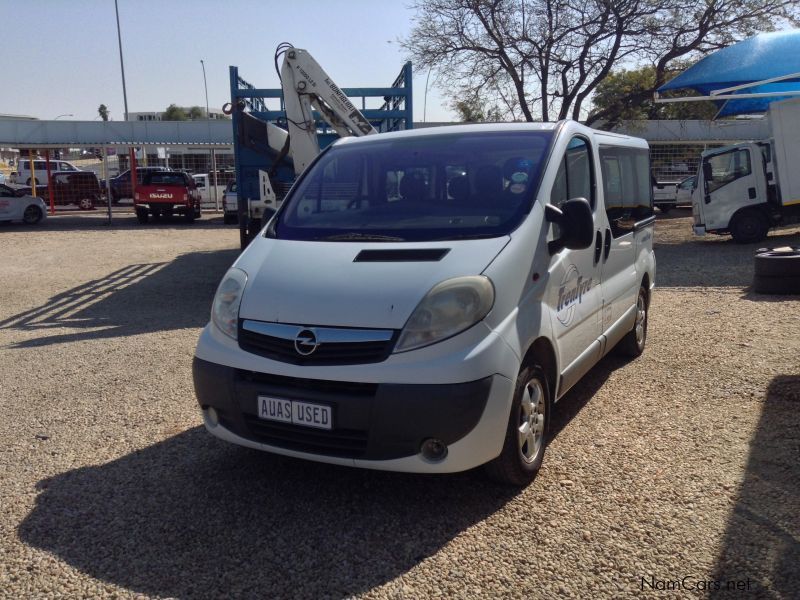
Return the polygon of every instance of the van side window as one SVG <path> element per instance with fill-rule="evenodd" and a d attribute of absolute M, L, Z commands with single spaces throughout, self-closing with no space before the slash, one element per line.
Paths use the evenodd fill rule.
<path fill-rule="evenodd" d="M 599 150 L 600 156 L 605 207 L 613 236 L 617 237 L 631 231 L 634 223 L 653 214 L 649 156 L 647 149 L 609 146 L 601 146 Z"/>
<path fill-rule="evenodd" d="M 586 198 L 594 209 L 595 204 L 593 191 L 594 187 L 593 175 L 591 165 L 591 157 L 588 144 L 583 138 L 575 137 L 570 142 L 564 157 L 559 167 L 551 193 L 551 204 L 560 207 L 562 203 L 568 199 L 580 197 Z"/>

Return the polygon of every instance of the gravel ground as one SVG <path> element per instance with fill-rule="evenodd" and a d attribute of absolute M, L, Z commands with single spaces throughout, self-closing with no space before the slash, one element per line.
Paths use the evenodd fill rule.
<path fill-rule="evenodd" d="M 197 223 L 142 227 L 122 213 L 109 228 L 99 214 L 55 217 L 42 228 L 0 227 L 0 597 L 329 597 L 408 598 L 431 597 L 522 597 L 724 596 L 729 580 L 747 596 L 798 597 L 800 586 L 800 307 L 797 297 L 760 296 L 749 292 L 754 246 L 738 246 L 723 238 L 693 239 L 686 210 L 657 220 L 658 288 L 653 298 L 647 351 L 630 364 L 608 356 L 557 406 L 554 436 L 540 476 L 520 492 L 487 484 L 480 472 L 430 477 L 353 470 L 271 456 L 221 443 L 204 432 L 193 394 L 190 366 L 194 345 L 207 316 L 215 284 L 236 255 L 237 231 L 207 217 Z M 800 244 L 800 228 L 773 233 L 768 245 Z"/>

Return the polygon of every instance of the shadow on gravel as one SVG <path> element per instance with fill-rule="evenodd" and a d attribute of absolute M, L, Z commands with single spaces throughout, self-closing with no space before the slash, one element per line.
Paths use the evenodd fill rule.
<path fill-rule="evenodd" d="M 465 529 L 495 513 L 518 493 L 512 489 L 490 486 L 478 472 L 441 476 L 419 476 L 368 471 L 306 462 L 248 450 L 219 442 L 199 427 L 109 463 L 70 471 L 40 482 L 36 505 L 17 530 L 23 542 L 51 553 L 91 576 L 137 592 L 162 597 L 246 597 L 250 598 L 343 597 L 364 592 L 398 577 L 443 547 Z"/>
<path fill-rule="evenodd" d="M 720 239 L 715 237 L 697 238 L 679 244 L 659 243 L 654 244 L 657 262 L 656 282 L 658 287 L 729 287 L 748 288 L 752 283 L 754 272 L 754 256 L 757 248 L 800 245 L 800 233 L 789 233 L 773 232 L 766 240 L 752 244 L 737 244 L 730 239 Z"/>
<path fill-rule="evenodd" d="M 613 372 L 628 365 L 632 359 L 624 358 L 616 355 L 612 352 L 608 354 L 598 363 L 571 389 L 555 404 L 550 427 L 550 438 L 554 439 L 591 400 L 603 386 Z"/>
<path fill-rule="evenodd" d="M 769 385 L 759 425 L 751 444 L 747 468 L 737 495 L 737 502 L 729 519 L 722 547 L 717 562 L 714 579 L 721 582 L 724 589 L 727 581 L 750 581 L 751 594 L 786 598 L 797 597 L 800 584 L 800 375 L 776 376 Z M 711 592 L 712 596 L 723 597 L 730 593 L 725 589 Z"/>
<path fill-rule="evenodd" d="M 100 279 L 90 281 L 52 297 L 42 306 L 13 316 L 0 322 L 0 328 L 24 330 L 41 332 L 41 336 L 21 342 L 11 347 L 31 347 L 82 340 L 125 336 L 151 332 L 204 326 L 208 319 L 214 292 L 225 271 L 238 255 L 237 249 L 211 252 L 197 252 L 180 255 L 173 262 L 129 265 Z M 73 332 L 48 335 L 48 331 L 56 328 L 71 328 Z"/>
<path fill-rule="evenodd" d="M 82 231 L 95 230 L 114 231 L 118 230 L 183 229 L 230 229 L 231 239 L 238 243 L 238 227 L 234 225 L 224 225 L 222 214 L 214 212 L 204 212 L 201 218 L 190 224 L 185 222 L 182 217 L 162 218 L 155 220 L 151 219 L 148 224 L 139 224 L 132 209 L 121 209 L 115 208 L 110 226 L 104 208 L 89 212 L 73 210 L 58 211 L 54 217 L 49 215 L 45 221 L 33 226 L 25 226 L 21 224 L 13 224 L 9 222 L 0 222 L 0 232 L 15 232 L 21 229 L 42 231 Z"/>

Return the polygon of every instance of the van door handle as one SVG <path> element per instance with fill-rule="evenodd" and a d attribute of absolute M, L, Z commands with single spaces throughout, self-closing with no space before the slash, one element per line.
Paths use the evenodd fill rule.
<path fill-rule="evenodd" d="M 754 187 L 750 187 L 748 190 L 749 199 L 755 199 L 757 195 L 756 193 L 756 189 Z"/>
<path fill-rule="evenodd" d="M 605 230 L 604 241 L 604 261 L 607 260 L 610 252 L 611 244 L 611 232 L 608 228 Z"/>
<path fill-rule="evenodd" d="M 596 231 L 596 239 L 594 259 L 595 266 L 599 261 L 601 256 L 603 243 L 602 240 L 602 235 L 600 231 Z"/>

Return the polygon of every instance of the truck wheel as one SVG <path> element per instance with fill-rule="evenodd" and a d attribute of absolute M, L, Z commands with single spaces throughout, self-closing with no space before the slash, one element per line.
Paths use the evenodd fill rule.
<path fill-rule="evenodd" d="M 748 209 L 737 213 L 731 221 L 729 228 L 734 241 L 741 244 L 757 242 L 766 238 L 769 228 L 769 222 L 766 215 L 762 211 L 755 209 Z"/>
<path fill-rule="evenodd" d="M 638 293 L 636 307 L 636 316 L 633 328 L 620 341 L 617 346 L 618 353 L 631 358 L 636 358 L 644 352 L 647 336 L 649 305 L 647 288 L 641 286 Z"/>
<path fill-rule="evenodd" d="M 195 209 L 190 207 L 190 209 L 189 207 L 184 215 L 184 220 L 188 223 L 192 223 L 194 222 L 196 217 L 196 213 Z"/>
<path fill-rule="evenodd" d="M 659 209 L 662 214 L 666 214 L 670 211 L 671 207 L 671 205 L 667 204 L 658 204 L 654 205 Z"/>
<path fill-rule="evenodd" d="M 43 218 L 43 214 L 41 208 L 37 206 L 33 205 L 29 205 L 24 211 L 23 216 L 23 221 L 25 224 L 32 225 L 38 223 Z"/>
<path fill-rule="evenodd" d="M 149 217 L 147 209 L 138 209 L 137 207 L 136 212 L 137 219 L 140 224 L 144 224 L 148 223 Z"/>
<path fill-rule="evenodd" d="M 78 206 L 81 210 L 90 210 L 94 207 L 94 203 L 93 199 L 89 197 L 79 199 Z"/>
<path fill-rule="evenodd" d="M 235 215 L 227 213 L 224 213 L 223 218 L 223 223 L 227 225 L 232 224 L 236 222 Z"/>
<path fill-rule="evenodd" d="M 34 184 L 38 186 L 40 185 L 38 178 L 33 178 L 35 179 L 28 178 L 26 184 L 27 186 L 31 186 L 32 185 L 32 181 L 36 183 Z"/>
<path fill-rule="evenodd" d="M 509 420 L 502 450 L 499 456 L 485 465 L 485 471 L 489 477 L 501 483 L 518 486 L 525 486 L 534 479 L 542 463 L 547 441 L 552 403 L 547 379 L 542 368 L 535 364 L 526 362 L 521 368 L 516 382 Z"/>

